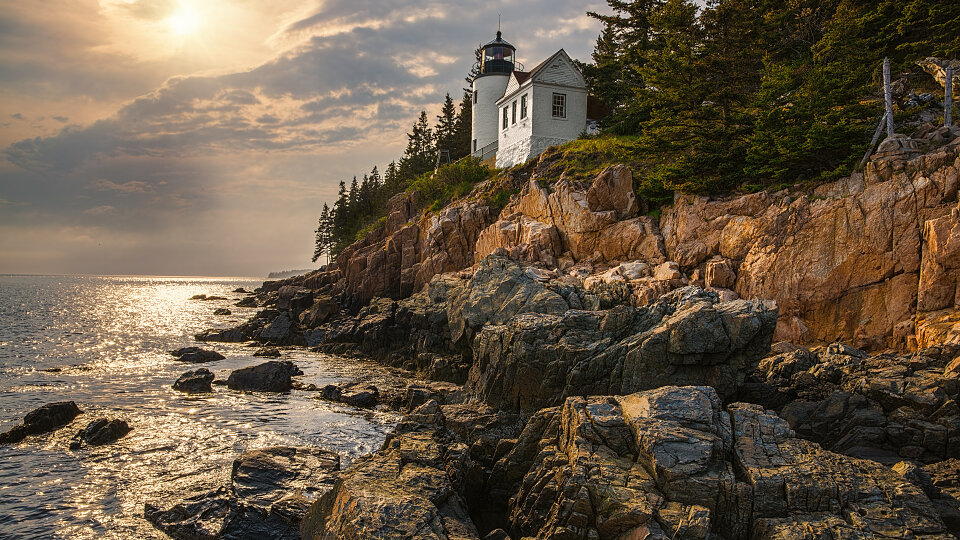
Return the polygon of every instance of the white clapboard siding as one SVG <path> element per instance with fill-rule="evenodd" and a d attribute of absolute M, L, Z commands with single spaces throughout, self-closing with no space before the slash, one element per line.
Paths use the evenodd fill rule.
<path fill-rule="evenodd" d="M 505 96 L 508 96 L 514 92 L 519 89 L 520 85 L 518 80 L 515 74 L 511 74 L 510 78 L 504 93 Z"/>
<path fill-rule="evenodd" d="M 548 65 L 540 69 L 536 74 L 534 78 L 535 82 L 575 87 L 585 87 L 586 83 L 579 71 L 575 66 L 565 51 L 561 50 L 551 60 Z"/>

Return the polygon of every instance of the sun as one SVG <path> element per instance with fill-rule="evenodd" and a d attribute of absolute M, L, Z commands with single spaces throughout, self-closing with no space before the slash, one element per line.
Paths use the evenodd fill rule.
<path fill-rule="evenodd" d="M 181 6 L 178 10 L 168 17 L 165 21 L 170 30 L 177 35 L 183 36 L 194 33 L 199 26 L 199 19 L 196 13 L 187 6 Z"/>

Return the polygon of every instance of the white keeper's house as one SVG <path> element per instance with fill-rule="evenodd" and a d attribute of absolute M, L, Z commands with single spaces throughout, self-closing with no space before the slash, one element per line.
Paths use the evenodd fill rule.
<path fill-rule="evenodd" d="M 587 112 L 588 94 L 584 77 L 566 52 L 561 49 L 529 71 L 517 70 L 516 48 L 502 38 L 499 30 L 496 39 L 483 46 L 479 75 L 473 80 L 472 141 L 472 155 L 484 160 L 496 157 L 496 167 L 503 168 L 522 163 L 544 151 L 547 147 L 576 139 L 588 128 Z"/>

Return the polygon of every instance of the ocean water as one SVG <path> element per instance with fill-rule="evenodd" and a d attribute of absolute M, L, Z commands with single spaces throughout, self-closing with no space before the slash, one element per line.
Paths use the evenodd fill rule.
<path fill-rule="evenodd" d="M 145 501 L 173 500 L 190 491 L 214 488 L 229 481 L 232 461 L 245 449 L 276 445 L 313 445 L 340 452 L 345 461 L 376 449 L 397 419 L 392 413 L 361 411 L 316 399 L 316 393 L 295 391 L 286 394 L 238 393 L 216 385 L 212 395 L 188 396 L 170 388 L 180 373 L 200 367 L 177 362 L 166 351 L 196 344 L 192 336 L 204 328 L 231 326 L 251 316 L 256 309 L 232 306 L 243 295 L 231 292 L 240 286 L 252 291 L 261 282 L 241 279 L 141 277 L 26 276 L 0 275 L 0 432 L 18 424 L 26 413 L 49 402 L 74 400 L 84 412 L 71 425 L 52 434 L 31 437 L 13 446 L 0 446 L 0 538 L 166 538 L 142 518 Z M 282 359 L 294 361 L 306 374 L 301 380 L 323 386 L 378 368 L 333 356 L 287 349 Z M 114 444 L 71 451 L 68 447 L 71 437 L 89 421 L 102 416 L 126 419 L 134 431 Z M 224 380 L 231 370 L 268 360 L 251 356 L 255 349 L 241 344 L 200 344 L 223 353 L 227 359 L 203 365 Z M 195 294 L 227 296 L 226 302 L 189 300 Z M 233 310 L 232 316 L 213 316 L 219 306 Z"/>

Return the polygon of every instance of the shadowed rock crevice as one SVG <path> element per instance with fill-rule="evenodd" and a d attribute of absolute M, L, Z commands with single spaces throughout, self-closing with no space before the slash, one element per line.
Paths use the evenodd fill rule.
<path fill-rule="evenodd" d="M 902 475 L 875 462 L 838 455 L 797 437 L 786 421 L 759 406 L 739 403 L 723 407 L 719 395 L 710 387 L 667 387 L 624 396 L 568 397 L 561 406 L 539 410 L 524 423 L 482 406 L 424 404 L 408 416 L 380 451 L 346 468 L 335 488 L 313 505 L 303 527 L 304 538 L 371 538 L 404 537 L 476 538 L 500 527 L 516 538 L 778 538 L 817 537 L 830 531 L 842 538 L 881 533 L 886 537 L 945 538 L 946 527 L 930 497 Z M 492 445 L 491 434 L 506 442 Z"/>

